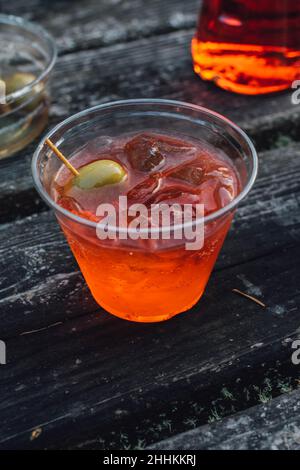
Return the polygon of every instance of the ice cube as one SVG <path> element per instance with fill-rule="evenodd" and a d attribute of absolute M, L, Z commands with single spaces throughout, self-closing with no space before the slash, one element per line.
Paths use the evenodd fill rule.
<path fill-rule="evenodd" d="M 157 142 L 154 137 L 150 134 L 140 134 L 125 144 L 125 152 L 127 155 L 130 163 L 133 168 L 145 172 L 151 172 L 164 164 L 164 157 L 160 150 Z"/>
<path fill-rule="evenodd" d="M 148 199 L 148 204 L 169 204 L 167 205 L 179 204 L 181 207 L 185 204 L 196 204 L 200 202 L 199 195 L 191 192 L 188 192 L 188 188 L 186 188 L 173 186 L 159 190 Z"/>
<path fill-rule="evenodd" d="M 224 207 L 232 201 L 233 197 L 232 192 L 227 188 L 223 186 L 221 186 L 218 191 L 218 195 L 219 203 L 220 207 Z"/>
<path fill-rule="evenodd" d="M 135 186 L 128 192 L 127 196 L 129 204 L 140 203 L 144 203 L 146 204 L 149 199 L 155 191 L 159 186 L 160 182 L 158 177 L 154 176 L 150 176 L 150 177 L 142 181 Z"/>
<path fill-rule="evenodd" d="M 132 167 L 140 171 L 153 173 L 162 171 L 164 172 L 171 168 L 174 168 L 180 164 L 194 160 L 197 156 L 198 150 L 190 144 L 174 138 L 152 133 L 143 133 L 136 136 L 125 145 L 125 152 Z"/>
<path fill-rule="evenodd" d="M 195 186 L 198 186 L 201 182 L 203 178 L 204 174 L 204 172 L 203 168 L 199 165 L 195 164 L 196 165 L 191 165 L 185 166 L 177 170 L 170 174 L 171 177 L 182 180 Z"/>

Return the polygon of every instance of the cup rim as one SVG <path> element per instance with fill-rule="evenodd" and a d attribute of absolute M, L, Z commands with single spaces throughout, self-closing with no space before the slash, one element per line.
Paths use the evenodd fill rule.
<path fill-rule="evenodd" d="M 17 26 L 24 30 L 29 31 L 37 36 L 37 38 L 45 40 L 48 45 L 50 49 L 50 57 L 45 66 L 41 72 L 32 82 L 17 90 L 12 93 L 8 94 L 6 97 L 7 102 L 12 102 L 21 98 L 28 94 L 35 86 L 48 76 L 53 68 L 57 58 L 57 48 L 55 42 L 53 38 L 48 32 L 48 31 L 38 24 L 27 20 L 19 16 L 11 15 L 0 14 L 0 25 L 3 24 L 13 26 Z"/>
<path fill-rule="evenodd" d="M 172 226 L 173 231 L 182 228 L 187 228 L 213 221 L 221 217 L 235 208 L 247 195 L 251 189 L 256 179 L 258 168 L 258 159 L 256 150 L 251 140 L 244 131 L 230 120 L 222 115 L 216 112 L 201 106 L 181 101 L 162 99 L 129 99 L 123 100 L 113 101 L 88 108 L 69 117 L 57 125 L 44 136 L 35 151 L 32 160 L 32 174 L 35 188 L 44 201 L 55 211 L 79 223 L 90 227 L 97 228 L 98 223 L 76 215 L 56 203 L 45 190 L 38 175 L 37 164 L 39 156 L 45 144 L 45 140 L 53 135 L 63 127 L 91 113 L 119 106 L 134 105 L 166 105 L 188 109 L 200 112 L 210 116 L 214 118 L 221 123 L 225 123 L 234 129 L 247 145 L 250 151 L 253 164 L 252 172 L 245 186 L 242 190 L 230 203 L 210 214 L 199 218 L 193 221 Z M 133 229 L 128 228 L 112 227 L 107 228 L 114 231 L 116 228 L 118 233 L 130 233 Z M 170 227 L 159 227 L 151 231 L 162 233 L 169 230 Z M 141 229 L 141 234 L 149 229 Z"/>

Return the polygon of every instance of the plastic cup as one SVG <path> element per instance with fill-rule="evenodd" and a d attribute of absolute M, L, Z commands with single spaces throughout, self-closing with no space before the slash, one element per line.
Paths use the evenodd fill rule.
<path fill-rule="evenodd" d="M 53 39 L 41 26 L 18 17 L 0 14 L 0 60 L 1 64 L 0 71 L 0 158 L 12 155 L 26 146 L 43 131 L 48 121 L 49 99 L 48 87 L 50 74 L 56 61 L 56 48 Z"/>
<path fill-rule="evenodd" d="M 249 192 L 254 182 L 257 171 L 257 155 L 250 140 L 243 131 L 223 116 L 201 107 L 190 104 L 165 100 L 146 100 L 140 99 L 114 102 L 94 107 L 74 115 L 57 126 L 47 135 L 66 157 L 70 158 L 79 151 L 84 150 L 95 137 L 108 136 L 115 138 L 127 133 L 157 130 L 166 134 L 178 135 L 207 142 L 217 150 L 222 150 L 231 160 L 239 175 L 242 188 L 239 194 L 226 206 L 195 222 L 204 224 L 204 246 L 198 250 L 186 251 L 185 240 L 178 240 L 169 246 L 163 239 L 150 243 L 132 240 L 99 240 L 96 234 L 96 223 L 76 215 L 57 204 L 51 196 L 51 184 L 62 164 L 57 158 L 44 144 L 44 138 L 33 156 L 32 169 L 36 189 L 49 206 L 53 209 L 86 281 L 96 301 L 109 312 L 124 319 L 140 322 L 153 322 L 165 320 L 192 307 L 202 295 L 231 223 L 236 208 Z"/>

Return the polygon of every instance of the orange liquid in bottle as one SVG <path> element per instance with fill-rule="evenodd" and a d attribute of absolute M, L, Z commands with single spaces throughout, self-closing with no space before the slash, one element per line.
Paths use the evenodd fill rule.
<path fill-rule="evenodd" d="M 197 31 L 192 43 L 192 52 L 195 72 L 205 80 L 211 80 L 221 87 L 234 92 L 253 95 L 280 91 L 291 87 L 293 81 L 300 78 L 300 2 L 296 0 L 204 0 L 199 19 Z"/>
<path fill-rule="evenodd" d="M 112 240 L 102 243 L 97 237 L 94 229 L 59 215 L 59 221 L 84 276 L 96 301 L 109 312 L 128 320 L 149 322 L 165 320 L 192 307 L 202 295 L 232 220 L 233 213 L 229 212 L 222 217 L 206 224 L 204 246 L 199 250 L 187 251 L 182 240 Z M 122 164 L 127 171 L 127 179 L 121 183 L 88 190 L 83 190 L 70 185 L 71 179 L 69 171 L 63 166 L 57 174 L 52 186 L 52 196 L 62 207 L 88 220 L 97 221 L 96 209 L 101 202 L 114 204 L 118 209 L 118 196 L 127 195 L 129 205 L 135 203 L 142 203 L 149 207 L 154 203 L 204 204 L 205 215 L 212 213 L 229 203 L 238 193 L 240 189 L 239 178 L 233 166 L 227 157 L 205 144 L 205 148 L 198 144 L 175 137 L 152 133 L 144 133 L 134 136 L 125 136 L 114 139 L 101 147 L 92 141 L 90 147 L 81 151 L 70 160 L 77 169 L 93 161 L 109 158 Z M 155 149 L 159 170 L 148 167 L 147 154 Z M 159 161 L 160 155 L 164 157 L 164 161 Z"/>

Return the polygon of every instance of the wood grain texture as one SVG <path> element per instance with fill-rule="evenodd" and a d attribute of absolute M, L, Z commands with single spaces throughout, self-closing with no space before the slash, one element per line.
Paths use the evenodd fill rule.
<path fill-rule="evenodd" d="M 298 448 L 299 419 L 292 414 L 299 409 L 299 392 L 274 398 L 298 386 L 299 369 L 291 364 L 291 343 L 299 334 L 300 146 L 300 107 L 291 104 L 291 92 L 263 97 L 249 97 L 230 94 L 202 81 L 193 74 L 189 48 L 194 28 L 199 1 L 92 0 L 82 1 L 0 0 L 0 12 L 20 15 L 42 23 L 55 36 L 59 49 L 59 57 L 52 79 L 52 104 L 49 128 L 68 116 L 85 108 L 112 100 L 137 97 L 178 99 L 206 106 L 228 116 L 250 133 L 259 150 L 259 176 L 254 189 L 238 210 L 230 233 L 203 298 L 192 310 L 165 323 L 148 325 L 125 322 L 106 314 L 92 299 L 53 215 L 41 201 L 34 190 L 30 172 L 30 161 L 37 141 L 14 157 L 0 162 L 0 338 L 6 340 L 8 364 L 0 370 L 0 449 L 34 448 L 127 449 L 145 447 L 168 438 L 167 442 L 156 444 L 156 448 L 196 445 L 202 448 L 271 448 Z M 232 293 L 233 287 L 247 292 L 266 302 L 266 309 Z M 249 409 L 245 415 L 226 417 L 273 398 L 269 405 Z M 38 427 L 43 431 L 36 439 L 32 433 Z M 181 432 L 194 427 L 198 428 L 187 436 Z M 224 418 L 222 423 L 202 425 Z M 267 438 L 260 440 L 264 431 Z"/>
<path fill-rule="evenodd" d="M 0 306 L 2 313 L 2 335 L 9 336 L 17 334 L 24 330 L 44 327 L 53 322 L 96 309 L 94 302 L 90 301 L 87 289 L 83 287 L 82 279 L 52 212 L 46 211 L 0 227 L 0 268 L 2 272 L 0 288 L 1 299 Z M 254 188 L 237 212 L 231 231 L 217 265 L 219 270 L 238 265 L 271 254 L 281 248 L 287 248 L 296 244 L 300 231 L 300 186 L 299 182 L 300 166 L 300 149 L 296 146 L 291 146 L 284 149 L 286 164 L 283 172 L 282 167 L 282 149 L 261 154 L 260 174 Z M 246 287 L 241 280 L 235 287 Z M 59 308 L 59 302 L 63 302 L 63 308 Z"/>
<path fill-rule="evenodd" d="M 203 298 L 191 311 L 163 324 L 145 325 L 132 324 L 113 318 L 97 307 L 90 297 L 52 216 L 45 212 L 2 227 L 0 231 L 2 268 L 1 337 L 6 338 L 9 362 L 1 374 L 0 409 L 1 416 L 0 445 L 4 448 L 66 447 L 95 448 L 119 448 L 128 445 L 120 437 L 125 434 L 134 447 L 141 443 L 150 444 L 162 435 L 167 436 L 184 430 L 187 417 L 190 413 L 195 418 L 194 408 L 204 409 L 204 422 L 213 408 L 210 397 L 225 386 L 231 388 L 238 377 L 245 385 L 256 382 L 260 373 L 262 382 L 267 371 L 282 368 L 290 379 L 298 371 L 290 370 L 291 342 L 299 333 L 299 288 L 298 284 L 299 234 L 299 149 L 293 146 L 286 149 L 286 173 L 282 174 L 281 150 L 268 152 L 263 155 L 260 177 L 254 190 L 237 214 L 235 225 L 226 243 L 224 251 Z M 266 310 L 232 293 L 232 288 L 239 288 L 259 297 L 268 305 Z M 37 440 L 30 440 L 32 429 L 43 427 L 42 435 Z M 14 237 L 6 237 L 13 227 Z M 279 372 L 272 372 L 278 381 Z M 289 176 L 292 167 L 294 179 Z M 18 414 L 11 412 L 17 406 Z"/>
<path fill-rule="evenodd" d="M 148 37 L 182 29 L 195 28 L 197 15 L 202 0 L 163 0 L 153 0 L 149 1 L 141 0 L 84 0 L 84 2 L 80 0 L 15 0 L 11 2 L 0 0 L 0 13 L 19 15 L 44 25 L 53 35 L 58 45 L 60 54 L 76 50 L 83 50 L 102 47 L 116 43 L 127 42 L 139 38 Z"/>
<path fill-rule="evenodd" d="M 182 434 L 149 447 L 149 449 L 162 450 L 198 450 L 202 449 L 213 450 L 300 450 L 300 391 L 298 390 L 290 394 L 276 398 L 271 403 L 254 407 L 242 413 L 238 413 L 233 417 L 227 418 L 221 423 L 205 426 Z"/>
<path fill-rule="evenodd" d="M 205 106 L 226 115 L 249 132 L 259 149 L 267 149 L 281 144 L 281 140 L 288 142 L 299 139 L 300 131 L 300 108 L 291 104 L 291 92 L 279 95 L 263 97 L 248 97 L 230 94 L 210 84 L 204 83 L 193 73 L 189 50 L 191 34 L 181 31 L 156 37 L 134 41 L 128 44 L 120 44 L 105 48 L 68 54 L 60 58 L 54 73 L 52 91 L 53 103 L 48 129 L 70 115 L 91 106 L 112 100 L 132 98 L 167 98 L 188 101 Z M 38 140 L 16 156 L 0 162 L 0 221 L 7 221 L 26 216 L 45 208 L 33 188 L 30 165 L 32 156 Z"/>
<path fill-rule="evenodd" d="M 20 336 L 7 341 L 9 363 L 1 372 L 0 412 L 1 416 L 0 448 L 65 447 L 90 446 L 86 441 L 94 440 L 94 447 L 99 448 L 103 438 L 105 447 L 113 447 L 123 431 L 129 434 L 132 442 L 135 435 L 143 437 L 147 443 L 153 442 L 154 435 L 147 435 L 147 421 L 159 426 L 164 412 L 164 421 L 171 421 L 171 426 L 164 435 L 185 429 L 183 425 L 191 406 L 202 408 L 207 413 L 207 395 L 211 397 L 215 390 L 225 387 L 231 389 L 236 379 L 256 385 L 259 375 L 272 368 L 274 376 L 279 362 L 290 375 L 293 371 L 288 370 L 292 350 L 289 343 L 299 335 L 299 315 L 294 303 L 297 299 L 297 278 L 299 247 L 294 247 L 295 262 L 292 266 L 288 251 L 280 250 L 278 254 L 244 264 L 213 275 L 204 299 L 188 313 L 163 324 L 143 325 L 122 322 L 102 312 L 78 317 L 40 332 Z M 273 301 L 269 309 L 265 310 L 231 293 L 231 287 L 238 282 L 239 276 L 253 282 L 260 270 L 264 279 L 264 295 Z M 30 441 L 31 430 L 38 427 L 44 428 L 38 441 Z M 285 299 L 283 302 L 281 287 L 285 292 Z"/>

